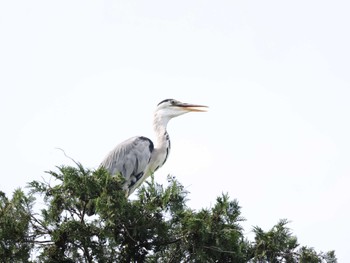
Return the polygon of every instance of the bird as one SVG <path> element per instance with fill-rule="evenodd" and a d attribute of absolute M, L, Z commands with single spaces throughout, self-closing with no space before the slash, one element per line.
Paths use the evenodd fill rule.
<path fill-rule="evenodd" d="M 171 146 L 170 139 L 167 129 L 167 124 L 171 119 L 189 112 L 203 112 L 207 111 L 208 106 L 186 103 L 181 102 L 174 99 L 165 99 L 158 104 L 154 113 L 153 126 L 155 137 L 155 144 L 149 138 L 142 136 L 133 137 L 119 144 L 105 157 L 100 166 L 109 172 L 110 175 L 115 176 L 119 174 L 125 179 L 122 188 L 125 192 L 126 197 L 128 197 L 151 175 L 161 167 L 162 167 L 168 158 Z"/>

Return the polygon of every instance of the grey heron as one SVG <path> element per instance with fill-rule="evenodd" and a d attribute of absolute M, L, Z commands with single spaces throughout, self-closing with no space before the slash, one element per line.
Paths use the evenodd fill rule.
<path fill-rule="evenodd" d="M 141 136 L 131 138 L 117 145 L 106 157 L 101 164 L 111 175 L 121 174 L 125 179 L 123 190 L 125 190 L 127 197 L 131 195 L 145 180 L 165 163 L 168 157 L 171 148 L 169 136 L 167 129 L 167 125 L 170 119 L 184 114 L 190 112 L 204 112 L 207 106 L 179 102 L 179 101 L 172 99 L 167 99 L 162 101 L 158 104 L 154 114 L 153 126 L 156 138 L 155 144 L 148 138 Z"/>

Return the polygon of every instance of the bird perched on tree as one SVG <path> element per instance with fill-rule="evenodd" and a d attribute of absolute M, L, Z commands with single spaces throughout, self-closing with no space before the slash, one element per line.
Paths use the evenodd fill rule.
<path fill-rule="evenodd" d="M 106 157 L 101 164 L 111 175 L 121 174 L 125 179 L 123 188 L 126 192 L 126 196 L 131 195 L 135 189 L 139 187 L 146 178 L 152 174 L 158 169 L 163 166 L 167 159 L 170 151 L 170 142 L 169 135 L 166 128 L 169 121 L 171 119 L 189 112 L 202 112 L 206 111 L 207 106 L 183 103 L 173 99 L 167 99 L 162 101 L 158 104 L 154 114 L 153 126 L 156 137 L 155 144 L 149 139 L 143 136 L 137 137 L 133 137 L 117 145 Z"/>

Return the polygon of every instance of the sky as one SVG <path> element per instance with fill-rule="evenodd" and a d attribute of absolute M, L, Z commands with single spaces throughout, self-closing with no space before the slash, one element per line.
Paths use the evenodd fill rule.
<path fill-rule="evenodd" d="M 190 113 L 169 121 L 168 130 L 172 143 L 172 150 L 167 162 L 155 175 L 157 183 L 165 183 L 167 174 L 175 176 L 190 191 L 188 205 L 194 209 L 207 208 L 213 205 L 217 196 L 227 192 L 232 199 L 237 199 L 242 207 L 243 225 L 248 237 L 254 225 L 268 230 L 282 218 L 290 220 L 289 226 L 302 244 L 324 251 L 335 250 L 339 262 L 350 262 L 348 237 L 350 233 L 350 161 L 349 117 L 350 109 L 350 45 L 348 1 L 155 1 L 27 1 L 0 1 L 0 108 L 1 134 L 0 138 L 1 180 L 0 189 L 10 196 L 17 187 L 24 188 L 29 181 L 49 178 L 45 171 L 55 170 L 58 165 L 74 165 L 58 148 L 64 149 L 66 154 L 90 168 L 96 168 L 111 149 L 124 140 L 137 135 L 153 138 L 152 123 L 153 112 L 158 102 L 168 98 L 209 106 L 208 113 Z"/>

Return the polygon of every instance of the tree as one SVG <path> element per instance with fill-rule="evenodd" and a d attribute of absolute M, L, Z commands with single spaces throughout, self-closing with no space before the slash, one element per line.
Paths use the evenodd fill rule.
<path fill-rule="evenodd" d="M 168 176 L 168 186 L 163 186 L 154 182 L 153 177 L 141 187 L 135 200 L 128 200 L 122 190 L 123 179 L 117 176 L 110 176 L 103 168 L 94 171 L 84 168 L 80 163 L 77 167 L 63 166 L 58 168 L 57 172 L 49 172 L 51 181 L 34 181 L 28 184 L 30 191 L 27 198 L 20 190 L 10 202 L 2 194 L 1 211 L 5 204 L 17 205 L 16 213 L 8 213 L 0 219 L 2 230 L 0 237 L 9 246 L 0 248 L 0 254 L 10 263 L 20 246 L 25 253 L 17 256 L 18 262 L 28 262 L 31 253 L 36 252 L 35 262 L 239 262 L 337 262 L 333 251 L 326 253 L 316 253 L 313 249 L 299 246 L 297 240 L 286 226 L 287 220 L 282 220 L 267 233 L 258 227 L 254 227 L 255 239 L 252 243 L 245 238 L 240 224 L 243 220 L 237 200 L 232 200 L 225 194 L 218 197 L 213 207 L 196 211 L 186 206 L 187 193 L 179 182 L 173 177 Z M 35 213 L 33 207 L 34 198 L 40 195 L 43 199 L 44 205 L 39 215 Z M 14 217 L 18 218 L 18 237 L 9 235 L 15 227 L 3 222 L 10 222 Z"/>
<path fill-rule="evenodd" d="M 300 248 L 296 237 L 292 235 L 290 229 L 286 226 L 288 222 L 286 219 L 282 219 L 270 231 L 264 232 L 260 227 L 254 227 L 255 239 L 254 246 L 254 256 L 251 262 L 268 262 L 275 263 L 279 262 L 294 263 L 300 262 L 301 263 L 317 263 L 322 262 L 335 263 L 336 259 L 334 251 L 332 251 L 325 253 L 318 253 L 312 248 L 304 246 Z"/>
<path fill-rule="evenodd" d="M 3 192 L 0 191 L 0 259 L 6 259 L 6 262 L 29 262 L 30 253 L 33 248 L 33 243 L 35 236 L 31 235 L 29 231 L 30 221 L 30 210 L 32 206 L 33 199 L 26 197 L 24 193 L 19 189 L 14 192 L 12 200 L 8 199 Z"/>

